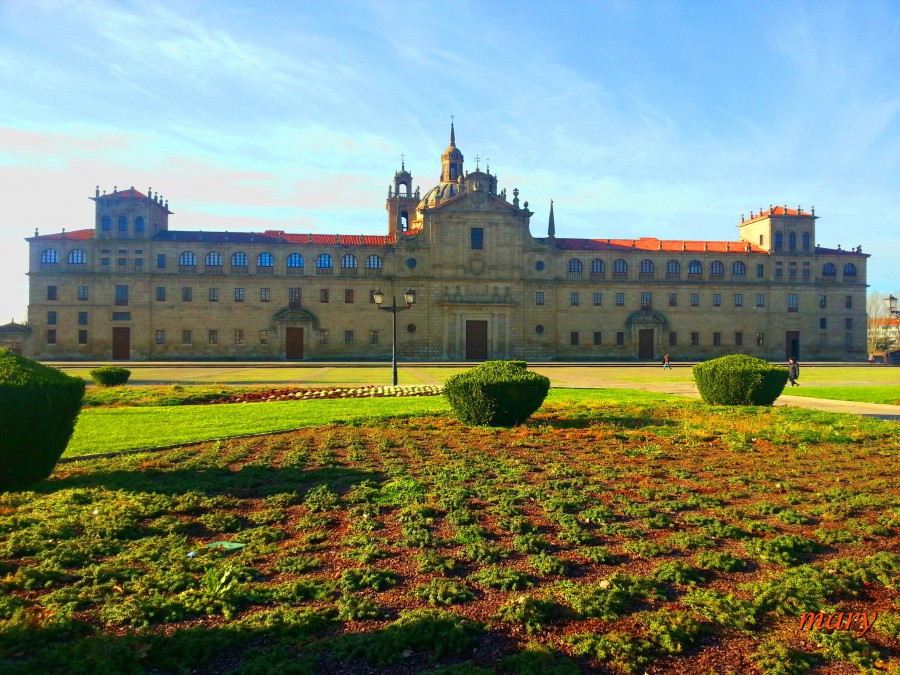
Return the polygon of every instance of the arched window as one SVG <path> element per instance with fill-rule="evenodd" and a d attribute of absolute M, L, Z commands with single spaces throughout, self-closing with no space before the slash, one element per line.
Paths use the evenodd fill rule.
<path fill-rule="evenodd" d="M 802 235 L 802 251 L 810 251 L 811 240 L 810 233 L 805 231 Z"/>
<path fill-rule="evenodd" d="M 263 252 L 258 255 L 256 263 L 257 267 L 261 267 L 268 268 L 274 267 L 274 259 L 272 255 L 267 252 Z"/>
<path fill-rule="evenodd" d="M 850 276 L 855 277 L 857 274 L 856 266 L 852 263 L 846 263 L 843 268 L 843 275 L 846 277 Z"/>
<path fill-rule="evenodd" d="M 190 251 L 185 251 L 180 254 L 179 259 L 179 266 L 185 267 L 196 266 L 196 257 L 194 253 Z"/>
<path fill-rule="evenodd" d="M 42 252 L 40 262 L 46 264 L 53 264 L 59 262 L 58 254 L 57 250 L 53 249 L 46 249 Z"/>
<path fill-rule="evenodd" d="M 138 216 L 135 220 L 135 232 L 144 232 L 145 226 L 145 222 L 143 216 Z"/>
<path fill-rule="evenodd" d="M 776 251 L 781 251 L 783 248 L 783 235 L 780 231 L 775 233 L 774 238 L 775 243 L 774 247 Z"/>
<path fill-rule="evenodd" d="M 568 260 L 567 272 L 581 273 L 583 270 L 583 264 L 581 260 L 576 258 Z"/>
<path fill-rule="evenodd" d="M 831 263 L 826 263 L 823 267 L 822 276 L 836 276 L 836 266 Z"/>
<path fill-rule="evenodd" d="M 740 261 L 735 261 L 732 266 L 732 275 L 737 276 L 744 276 L 746 273 L 746 267 L 744 263 Z"/>
<path fill-rule="evenodd" d="M 595 259 L 591 261 L 591 265 L 590 270 L 592 275 L 601 275 L 605 274 L 605 264 L 603 260 L 599 259 Z"/>
<path fill-rule="evenodd" d="M 710 273 L 714 275 L 720 275 L 724 274 L 724 264 L 720 261 L 713 261 L 710 265 Z"/>
<path fill-rule="evenodd" d="M 332 257 L 328 254 L 323 253 L 318 256 L 316 260 L 316 269 L 329 269 L 333 268 L 333 261 Z"/>
<path fill-rule="evenodd" d="M 640 274 L 653 274 L 655 269 L 654 264 L 651 260 L 647 259 L 643 259 L 640 263 Z"/>
<path fill-rule="evenodd" d="M 222 266 L 223 262 L 222 256 L 217 252 L 213 251 L 208 253 L 205 258 L 205 265 L 208 267 L 218 267 Z"/>
<path fill-rule="evenodd" d="M 355 255 L 347 254 L 342 257 L 341 262 L 341 269 L 358 269 L 358 260 Z"/>
<path fill-rule="evenodd" d="M 627 262 L 623 259 L 616 259 L 613 264 L 613 274 L 627 274 L 628 270 L 628 266 Z"/>
<path fill-rule="evenodd" d="M 231 265 L 234 267 L 248 267 L 248 258 L 245 252 L 237 252 L 232 255 L 231 260 Z"/>
<path fill-rule="evenodd" d="M 365 266 L 367 270 L 382 270 L 382 260 L 380 256 L 374 254 L 367 257 L 365 262 Z"/>
<path fill-rule="evenodd" d="M 688 274 L 694 274 L 701 275 L 703 272 L 703 268 L 702 263 L 698 260 L 691 260 L 688 265 Z"/>
<path fill-rule="evenodd" d="M 86 257 L 84 251 L 80 249 L 74 249 L 69 252 L 67 260 L 68 264 L 86 264 Z"/>
<path fill-rule="evenodd" d="M 101 231 L 111 231 L 111 219 L 108 215 L 104 215 L 101 219 Z"/>
<path fill-rule="evenodd" d="M 789 251 L 793 252 L 796 250 L 797 238 L 795 232 L 790 232 L 788 236 L 788 241 Z"/>
<path fill-rule="evenodd" d="M 669 260 L 666 264 L 666 274 L 680 274 L 680 263 L 676 260 Z"/>
<path fill-rule="evenodd" d="M 304 268 L 304 260 L 302 256 L 298 253 L 292 253 L 287 257 L 286 264 L 287 268 Z"/>
<path fill-rule="evenodd" d="M 127 232 L 127 218 L 124 216 L 120 216 L 118 219 L 118 232 Z"/>

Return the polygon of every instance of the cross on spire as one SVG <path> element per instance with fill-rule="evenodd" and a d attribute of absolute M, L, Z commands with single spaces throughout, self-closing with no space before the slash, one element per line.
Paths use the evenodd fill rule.
<path fill-rule="evenodd" d="M 479 171 L 480 169 L 480 156 L 478 155 L 475 156 L 476 164 L 476 171 Z"/>
<path fill-rule="evenodd" d="M 401 170 L 405 170 L 405 154 L 401 154 Z"/>

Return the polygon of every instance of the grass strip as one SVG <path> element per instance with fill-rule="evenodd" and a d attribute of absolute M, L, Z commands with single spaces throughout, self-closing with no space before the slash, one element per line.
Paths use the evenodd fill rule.
<path fill-rule="evenodd" d="M 811 387 L 786 388 L 785 393 L 794 396 L 834 400 L 838 400 L 896 405 L 900 405 L 900 386 L 862 386 L 826 387 L 815 386 Z"/>

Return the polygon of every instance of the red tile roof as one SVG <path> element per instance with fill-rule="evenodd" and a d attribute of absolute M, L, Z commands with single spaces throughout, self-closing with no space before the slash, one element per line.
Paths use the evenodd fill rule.
<path fill-rule="evenodd" d="M 130 189 L 116 191 L 109 194 L 104 194 L 97 197 L 98 199 L 113 198 L 121 198 L 144 199 L 148 197 L 133 187 L 128 188 Z"/>
<path fill-rule="evenodd" d="M 30 239 L 39 240 L 86 240 L 94 238 L 95 229 L 86 229 L 67 232 L 63 232 L 44 235 L 37 235 Z"/>
<path fill-rule="evenodd" d="M 687 240 L 662 240 L 650 237 L 645 237 L 637 239 L 590 239 L 556 238 L 556 245 L 558 249 L 575 251 L 579 250 L 602 251 L 628 251 L 667 252 L 671 253 L 686 252 L 712 252 L 727 253 L 766 252 L 765 250 L 748 242 L 742 241 L 709 241 Z"/>
<path fill-rule="evenodd" d="M 751 218 L 742 221 L 742 224 L 753 222 L 767 218 L 771 216 L 792 216 L 815 217 L 814 211 L 808 212 L 802 211 L 798 206 L 798 209 L 791 209 L 784 206 L 770 206 L 769 210 L 763 209 L 754 217 L 751 210 Z"/>

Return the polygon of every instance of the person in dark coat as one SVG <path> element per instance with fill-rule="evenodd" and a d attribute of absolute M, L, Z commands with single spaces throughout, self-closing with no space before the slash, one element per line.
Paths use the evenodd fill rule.
<path fill-rule="evenodd" d="M 800 386 L 796 381 L 799 377 L 799 365 L 795 359 L 791 357 L 788 362 L 788 379 L 792 387 L 795 386 Z"/>

